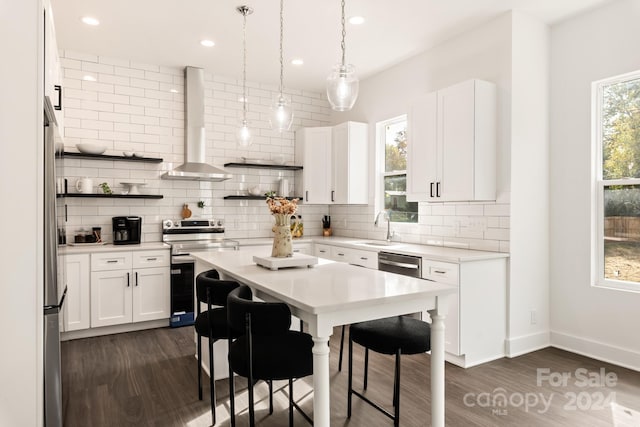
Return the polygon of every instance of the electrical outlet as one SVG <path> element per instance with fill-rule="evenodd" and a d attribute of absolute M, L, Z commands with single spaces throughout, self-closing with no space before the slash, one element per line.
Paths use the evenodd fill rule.
<path fill-rule="evenodd" d="M 530 313 L 530 321 L 531 325 L 536 325 L 537 323 L 537 314 L 536 310 L 531 310 Z"/>

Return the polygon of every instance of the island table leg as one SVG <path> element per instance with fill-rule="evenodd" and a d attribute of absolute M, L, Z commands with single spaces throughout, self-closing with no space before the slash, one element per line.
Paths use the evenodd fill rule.
<path fill-rule="evenodd" d="M 431 373 L 432 425 L 434 427 L 445 427 L 445 369 L 444 346 L 445 342 L 444 335 L 444 320 L 445 316 L 439 313 L 438 309 L 428 310 L 432 321 L 431 326 L 431 358 L 430 365 Z"/>
<path fill-rule="evenodd" d="M 312 350 L 313 354 L 313 384 L 314 388 L 313 403 L 313 418 L 315 427 L 330 427 L 330 382 L 328 337 L 319 337 L 313 336 L 314 345 Z"/>

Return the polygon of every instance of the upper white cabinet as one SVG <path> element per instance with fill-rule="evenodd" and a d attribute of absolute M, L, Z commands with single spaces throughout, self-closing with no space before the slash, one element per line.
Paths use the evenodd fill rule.
<path fill-rule="evenodd" d="M 303 170 L 296 172 L 295 187 L 302 195 L 306 204 L 366 204 L 368 196 L 368 156 L 367 123 L 346 122 L 333 127 L 324 127 L 302 128 L 296 131 L 295 159 L 297 164 L 302 164 Z"/>
<path fill-rule="evenodd" d="M 414 103 L 409 114 L 409 140 L 407 158 L 407 199 L 411 201 L 467 201 L 496 200 L 496 86 L 492 83 L 479 80 L 469 80 L 426 95 Z"/>
<path fill-rule="evenodd" d="M 55 30 L 52 7 L 49 1 L 43 2 L 44 24 L 44 92 L 50 99 L 55 111 L 56 120 L 58 124 L 59 135 L 63 135 L 64 123 L 64 119 L 62 111 L 62 71 L 56 39 Z"/>
<path fill-rule="evenodd" d="M 346 122 L 333 127 L 332 138 L 332 163 L 333 167 L 331 201 L 337 204 L 367 204 L 368 194 L 368 145 L 367 134 L 368 127 L 366 123 Z"/>
<path fill-rule="evenodd" d="M 312 128 L 301 128 L 296 131 L 295 152 L 295 163 L 303 166 L 303 170 L 295 173 L 295 190 L 302 195 L 304 202 L 310 204 L 331 204 L 332 160 L 331 152 L 332 146 L 332 127 L 314 127 Z"/>

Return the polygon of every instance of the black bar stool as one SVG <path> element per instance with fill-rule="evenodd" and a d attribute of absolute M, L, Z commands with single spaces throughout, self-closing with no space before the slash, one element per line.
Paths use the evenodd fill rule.
<path fill-rule="evenodd" d="M 399 426 L 400 412 L 400 376 L 401 354 L 415 354 L 424 353 L 430 350 L 430 325 L 420 320 L 403 316 L 387 318 L 352 324 L 349 329 L 348 394 L 348 418 L 351 418 L 352 404 L 352 398 L 354 394 L 393 420 L 395 426 Z M 352 373 L 353 367 L 353 341 L 365 347 L 364 391 L 367 387 L 368 371 L 368 354 L 369 350 L 388 355 L 395 355 L 394 389 L 393 404 L 395 410 L 393 414 L 353 389 Z"/>
<path fill-rule="evenodd" d="M 210 385 L 210 396 L 213 426 L 216 424 L 216 399 L 214 371 L 213 343 L 220 339 L 229 339 L 228 333 L 229 329 L 227 323 L 227 295 L 240 285 L 234 281 L 220 280 L 217 270 L 209 270 L 198 275 L 196 279 L 197 313 L 194 325 L 197 337 L 198 381 L 198 394 L 199 400 L 203 400 L 202 383 L 202 367 L 201 362 L 202 354 L 202 337 L 208 338 Z M 207 311 L 201 312 L 200 303 L 207 303 Z"/>
<path fill-rule="evenodd" d="M 228 325 L 233 330 L 229 334 L 238 337 L 230 343 L 229 354 L 229 375 L 231 426 L 235 426 L 235 406 L 233 373 L 248 378 L 249 416 L 251 427 L 255 425 L 253 386 L 256 381 L 288 380 L 289 390 L 289 426 L 293 426 L 293 408 L 295 407 L 312 426 L 313 422 L 293 400 L 293 379 L 309 376 L 313 373 L 312 337 L 308 334 L 290 330 L 291 314 L 289 307 L 284 303 L 276 303 L 252 301 L 252 293 L 249 287 L 242 285 L 228 295 Z"/>

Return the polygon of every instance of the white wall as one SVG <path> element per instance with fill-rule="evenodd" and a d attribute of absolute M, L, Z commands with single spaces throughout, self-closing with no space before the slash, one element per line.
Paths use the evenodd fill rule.
<path fill-rule="evenodd" d="M 332 114 L 332 123 L 338 123 L 348 120 L 369 122 L 370 157 L 369 161 L 370 179 L 369 206 L 331 206 L 332 226 L 336 234 L 354 237 L 385 239 L 386 227 L 373 227 L 375 213 L 374 199 L 375 179 L 375 123 L 407 113 L 414 97 L 472 78 L 477 78 L 496 83 L 498 87 L 498 141 L 497 202 L 491 203 L 419 203 L 419 225 L 394 225 L 394 229 L 403 241 L 425 243 L 434 240 L 469 246 L 469 248 L 505 252 L 509 252 L 509 201 L 510 197 L 509 140 L 511 68 L 511 14 L 505 14 L 488 23 L 450 40 L 432 49 L 360 82 L 360 94 L 353 111 Z M 484 229 L 474 230 L 457 224 L 467 224 L 471 222 L 484 222 Z"/>
<path fill-rule="evenodd" d="M 511 189 L 509 319 L 507 354 L 513 356 L 549 345 L 549 319 L 548 188 L 549 158 L 548 154 L 549 74 L 549 39 L 547 26 L 522 13 L 514 12 L 512 30 L 511 148 Z"/>
<path fill-rule="evenodd" d="M 225 195 L 237 195 L 258 184 L 264 192 L 278 189 L 279 180 L 286 177 L 293 186 L 293 172 L 243 168 L 228 168 L 234 178 L 223 182 L 208 182 L 161 180 L 160 174 L 184 162 L 184 77 L 182 68 L 170 68 L 118 58 L 112 58 L 64 50 L 61 54 L 64 76 L 65 147 L 70 151 L 76 151 L 75 144 L 83 142 L 95 143 L 107 146 L 107 154 L 122 155 L 123 151 L 135 151 L 149 157 L 164 158 L 164 163 L 138 163 L 118 161 L 100 161 L 65 158 L 65 174 L 70 192 L 76 192 L 74 185 L 78 178 L 85 176 L 92 178 L 95 186 L 106 181 L 116 193 L 123 191 L 121 182 L 140 181 L 147 183 L 140 192 L 164 195 L 162 200 L 66 198 L 69 207 L 68 240 L 82 227 L 101 226 L 106 241 L 111 241 L 111 217 L 122 215 L 139 215 L 143 217 L 143 241 L 159 241 L 161 237 L 161 219 L 178 218 L 184 203 L 188 203 L 194 216 L 211 216 L 226 220 L 226 237 L 270 237 L 273 221 L 264 201 L 222 200 Z M 248 117 L 254 132 L 254 144 L 247 149 L 240 149 L 235 140 L 235 134 L 241 115 L 242 105 L 238 100 L 242 93 L 242 83 L 236 79 L 205 72 L 205 118 L 208 162 L 219 167 L 228 162 L 238 162 L 241 157 L 269 160 L 281 155 L 292 163 L 294 156 L 294 131 L 278 133 L 269 129 L 268 116 L 270 102 L 277 91 L 277 87 L 248 82 Z M 292 130 L 302 126 L 321 126 L 329 123 L 329 106 L 323 94 L 294 90 L 285 90 L 292 98 L 295 118 Z M 326 206 L 301 206 L 299 212 L 305 221 L 305 235 L 321 235 L 321 217 L 329 212 Z M 206 206 L 203 210 L 197 207 L 198 200 L 203 200 Z M 88 75 L 97 81 L 83 80 Z"/>
<path fill-rule="evenodd" d="M 4 57 L 0 72 L 0 80 L 5 83 L 0 104 L 0 141 L 3 153 L 0 157 L 0 195 L 6 207 L 0 211 L 0 218 L 4 243 L 1 247 L 2 276 L 0 288 L 0 300 L 3 304 L 0 314 L 0 326 L 3 345 L 0 369 L 0 426 L 42 426 L 42 383 L 43 259 L 42 150 L 42 119 L 43 115 L 42 96 L 42 74 L 42 2 L 37 0 L 15 2 L 3 0 L 0 6 L 0 44 Z M 17 217 L 25 225 L 14 226 Z"/>
<path fill-rule="evenodd" d="M 550 218 L 551 314 L 552 344 L 640 370 L 640 335 L 637 327 L 640 323 L 640 294 L 595 288 L 591 286 L 591 197 L 592 182 L 591 95 L 591 83 L 600 79 L 640 69 L 640 57 L 638 53 L 640 2 L 632 0 L 620 0 L 557 25 L 551 31 L 551 129 Z"/>

